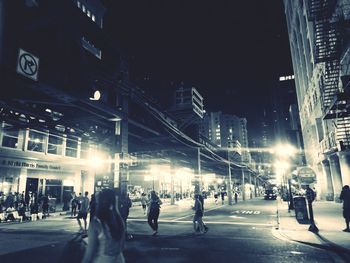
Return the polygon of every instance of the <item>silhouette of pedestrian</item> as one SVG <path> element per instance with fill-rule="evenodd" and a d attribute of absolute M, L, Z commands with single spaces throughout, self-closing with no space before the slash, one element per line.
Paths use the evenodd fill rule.
<path fill-rule="evenodd" d="M 221 193 L 222 205 L 224 205 L 225 194 L 226 193 L 222 191 Z"/>
<path fill-rule="evenodd" d="M 238 201 L 238 194 L 236 191 L 234 194 L 234 198 L 236 205 Z"/>
<path fill-rule="evenodd" d="M 346 226 L 346 228 L 342 231 L 346 232 L 350 232 L 349 226 L 350 218 L 350 192 L 349 185 L 345 185 L 342 189 L 340 196 L 340 198 L 343 202 L 343 216 L 345 220 Z"/>
<path fill-rule="evenodd" d="M 85 196 L 80 198 L 79 202 L 80 204 L 80 208 L 78 214 L 77 219 L 80 229 L 81 232 L 86 232 L 87 230 L 87 220 L 86 222 L 88 212 L 89 210 L 89 203 L 88 192 L 85 192 Z M 83 219 L 84 223 L 84 228 L 82 227 L 80 219 Z"/>
<path fill-rule="evenodd" d="M 153 236 L 156 236 L 158 232 L 158 221 L 160 210 L 160 206 L 162 203 L 161 201 L 155 192 L 156 191 L 151 191 L 151 195 L 148 206 L 149 207 L 148 216 L 148 223 L 154 232 L 153 231 Z"/>

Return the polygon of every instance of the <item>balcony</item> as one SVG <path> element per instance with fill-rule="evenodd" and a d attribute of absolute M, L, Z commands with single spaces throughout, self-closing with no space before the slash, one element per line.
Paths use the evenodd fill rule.
<path fill-rule="evenodd" d="M 320 152 L 326 154 L 324 153 L 329 153 L 337 151 L 337 143 L 335 135 L 335 132 L 332 131 L 321 141 L 319 146 L 320 148 Z"/>

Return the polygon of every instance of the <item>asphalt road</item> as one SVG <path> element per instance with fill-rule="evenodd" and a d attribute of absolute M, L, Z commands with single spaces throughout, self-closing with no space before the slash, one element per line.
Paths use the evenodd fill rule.
<path fill-rule="evenodd" d="M 130 219 L 128 225 L 129 232 L 133 234 L 134 238 L 126 243 L 126 248 L 124 253 L 127 262 L 218 262 L 338 262 L 337 257 L 331 252 L 284 239 L 278 233 L 277 228 L 276 201 L 253 200 L 238 204 L 231 207 L 222 205 L 208 207 L 205 213 L 204 220 L 209 227 L 209 231 L 202 235 L 193 235 L 192 222 L 193 211 L 177 207 L 164 209 L 161 213 L 159 229 L 159 235 L 154 237 L 142 213 L 130 213 Z M 61 254 L 65 243 L 78 229 L 76 220 L 62 217 L 57 217 L 29 223 L 5 225 L 0 225 L 0 263 L 15 262 L 52 263 L 57 261 Z"/>

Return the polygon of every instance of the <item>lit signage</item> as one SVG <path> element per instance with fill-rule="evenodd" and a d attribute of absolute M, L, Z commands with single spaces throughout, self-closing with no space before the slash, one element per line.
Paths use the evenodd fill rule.
<path fill-rule="evenodd" d="M 60 166 L 56 164 L 45 163 L 41 163 L 33 161 L 22 160 L 4 159 L 0 159 L 0 166 L 7 167 L 12 167 L 23 168 L 34 169 L 49 170 L 53 170 L 57 171 L 61 170 L 61 166 Z"/>

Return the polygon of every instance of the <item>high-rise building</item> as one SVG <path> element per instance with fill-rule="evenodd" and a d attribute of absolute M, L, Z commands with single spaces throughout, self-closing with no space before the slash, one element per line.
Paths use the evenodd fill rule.
<path fill-rule="evenodd" d="M 200 131 L 203 136 L 208 136 L 209 140 L 218 146 L 224 148 L 231 148 L 235 152 L 240 155 L 239 161 L 242 161 L 248 164 L 250 163 L 251 159 L 248 142 L 247 121 L 245 118 L 241 118 L 234 115 L 224 114 L 220 112 L 211 112 L 206 114 L 200 128 Z"/>
<path fill-rule="evenodd" d="M 350 58 L 348 33 L 350 16 L 350 6 L 348 1 L 342 0 L 304 0 L 300 1 L 284 0 L 285 11 L 289 35 L 289 39 L 295 78 L 296 91 L 297 95 L 302 134 L 304 139 L 306 160 L 308 165 L 313 168 L 317 175 L 317 182 L 316 186 L 320 197 L 337 201 L 342 185 L 350 183 L 349 167 L 350 157 L 347 151 L 350 145 L 350 122 L 348 109 L 350 96 L 348 91 L 350 75 L 349 64 Z"/>

